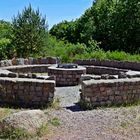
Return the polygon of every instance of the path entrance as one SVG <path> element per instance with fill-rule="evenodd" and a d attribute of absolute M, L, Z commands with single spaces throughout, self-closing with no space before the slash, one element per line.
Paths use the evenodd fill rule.
<path fill-rule="evenodd" d="M 68 109 L 74 112 L 77 111 L 82 111 L 77 103 L 78 103 L 80 99 L 80 95 L 79 88 L 80 90 L 80 85 L 76 86 L 72 86 L 64 87 L 58 87 L 54 88 L 56 89 L 54 97 L 54 99 L 59 99 L 60 101 L 60 106 L 64 108 Z"/>

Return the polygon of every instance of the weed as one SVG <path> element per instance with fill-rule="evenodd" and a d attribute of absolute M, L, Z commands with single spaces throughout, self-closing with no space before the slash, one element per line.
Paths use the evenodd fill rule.
<path fill-rule="evenodd" d="M 80 100 L 78 104 L 79 104 L 82 109 L 86 110 L 90 110 L 94 108 L 90 102 L 86 101 L 84 101 Z"/>
<path fill-rule="evenodd" d="M 45 124 L 41 125 L 42 126 L 38 128 L 36 132 L 36 134 L 39 138 L 40 137 L 50 134 L 51 132 L 48 126 L 48 124 L 43 125 Z"/>
<path fill-rule="evenodd" d="M 54 99 L 54 100 L 50 105 L 49 107 L 53 109 L 57 109 L 56 110 L 60 109 L 60 100 L 61 99 L 58 98 Z"/>
<path fill-rule="evenodd" d="M 0 108 L 0 120 L 1 120 L 7 116 L 12 112 L 11 109 L 7 108 Z"/>
<path fill-rule="evenodd" d="M 5 128 L 1 130 L 0 134 L 0 138 L 5 139 L 11 139 L 9 140 L 13 139 L 18 140 L 28 139 L 32 137 L 32 135 L 30 133 L 23 129 L 15 128 L 13 128 L 8 126 L 6 127 Z"/>
<path fill-rule="evenodd" d="M 60 121 L 59 118 L 55 117 L 49 121 L 53 126 L 59 126 L 60 125 Z"/>
<path fill-rule="evenodd" d="M 121 122 L 120 126 L 123 128 L 128 128 L 131 124 L 132 123 L 128 121 L 125 121 Z"/>

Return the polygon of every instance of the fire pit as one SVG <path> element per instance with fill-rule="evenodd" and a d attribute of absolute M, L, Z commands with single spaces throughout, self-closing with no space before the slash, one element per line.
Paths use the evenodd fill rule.
<path fill-rule="evenodd" d="M 74 68 L 78 68 L 78 66 L 79 65 L 75 64 L 69 63 L 71 64 L 58 64 L 57 68 L 67 68 L 65 69 Z"/>
<path fill-rule="evenodd" d="M 60 64 L 53 66 L 49 67 L 48 70 L 48 74 L 49 76 L 54 75 L 56 76 L 56 85 L 59 86 L 71 86 L 78 85 L 79 83 L 79 82 L 81 75 L 86 73 L 86 68 L 81 66 L 76 65 L 78 64 L 73 64 L 69 63 L 71 64 Z"/>

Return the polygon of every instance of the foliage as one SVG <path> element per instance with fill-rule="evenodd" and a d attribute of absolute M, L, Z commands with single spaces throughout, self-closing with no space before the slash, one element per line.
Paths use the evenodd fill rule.
<path fill-rule="evenodd" d="M 17 140 L 18 138 L 18 140 L 29 139 L 33 136 L 32 135 L 23 129 L 13 128 L 7 126 L 5 129 L 4 127 L 4 129 L 0 134 L 0 138 L 5 139 L 13 139 Z"/>
<path fill-rule="evenodd" d="M 41 137 L 48 134 L 49 132 L 50 134 L 50 131 L 48 125 L 49 124 L 43 124 L 45 125 L 40 125 L 42 126 L 38 128 L 36 134 L 38 137 Z"/>
<path fill-rule="evenodd" d="M 62 41 L 57 40 L 55 37 L 51 37 L 50 35 L 48 43 L 48 47 L 44 48 L 44 50 L 43 51 L 45 56 L 53 56 L 60 57 L 63 62 L 71 62 L 75 56 L 79 54 L 79 55 L 85 53 L 86 49 L 87 49 L 85 44 L 78 44 L 80 43 L 74 44 Z"/>
<path fill-rule="evenodd" d="M 3 38 L 5 38 L 10 39 L 12 35 L 12 26 L 10 22 L 7 22 L 3 20 L 0 20 L 0 39 Z"/>
<path fill-rule="evenodd" d="M 60 125 L 60 121 L 59 118 L 55 117 L 53 118 L 49 121 L 51 125 L 52 124 L 54 126 L 59 126 Z"/>
<path fill-rule="evenodd" d="M 103 60 L 105 59 L 123 61 L 133 61 L 140 62 L 140 55 L 138 54 L 133 54 L 127 53 L 123 51 L 105 51 L 99 47 L 99 43 L 98 43 L 95 41 L 89 41 L 89 45 L 90 44 L 88 47 L 84 44 L 79 44 L 81 43 L 74 44 L 62 41 L 62 40 L 60 41 L 58 40 L 54 37 L 49 36 L 48 44 L 47 46 L 49 47 L 44 48 L 43 53 L 44 53 L 42 56 L 51 56 L 58 57 L 60 58 L 62 62 L 72 62 L 77 59 L 98 59 Z M 41 57 L 41 55 L 39 56 Z"/>
<path fill-rule="evenodd" d="M 0 21 L 0 60 L 3 59 L 5 59 L 11 57 L 13 55 L 14 49 L 13 45 L 11 43 L 12 35 L 13 37 L 12 30 L 12 25 L 8 22 L 1 20 Z"/>
<path fill-rule="evenodd" d="M 62 22 L 58 24 L 53 26 L 50 31 L 50 34 L 54 36 L 56 36 L 57 39 L 60 39 L 66 41 L 64 40 L 71 42 L 72 43 L 76 43 L 76 41 L 77 41 L 75 36 L 76 34 L 75 35 L 75 30 L 76 26 L 75 28 L 75 22 L 71 21 L 71 22 L 66 21 L 62 21 Z"/>
<path fill-rule="evenodd" d="M 9 39 L 4 38 L 0 39 L 0 60 L 3 59 L 5 59 L 11 56 L 12 54 L 12 50 L 13 52 L 12 48 L 13 49 L 11 44 L 11 40 Z"/>
<path fill-rule="evenodd" d="M 52 109 L 59 110 L 61 108 L 60 105 L 60 100 L 61 99 L 57 98 L 56 99 L 55 98 L 51 104 L 50 104 L 49 108 Z"/>
<path fill-rule="evenodd" d="M 65 21 L 56 25 L 50 30 L 50 34 L 51 34 L 57 37 L 55 38 L 66 40 L 69 42 L 74 43 L 76 44 L 77 42 L 81 43 L 85 43 L 88 48 L 89 44 L 89 40 L 95 40 L 98 42 L 102 42 L 98 45 L 106 51 L 110 50 L 111 51 L 117 50 L 132 53 L 139 53 L 140 51 L 140 45 L 139 47 L 140 41 L 140 4 L 139 0 L 96 0 L 95 2 L 94 0 L 92 7 L 86 10 L 84 14 L 78 19 L 74 21 L 70 22 Z M 68 30 L 68 27 L 72 27 L 71 28 L 72 33 Z M 74 41 L 70 39 L 74 37 Z M 61 33 L 65 33 L 61 36 L 60 35 Z M 64 26 L 59 26 L 62 25 Z"/>
<path fill-rule="evenodd" d="M 7 116 L 12 113 L 12 110 L 8 108 L 0 108 L 0 121 Z"/>
<path fill-rule="evenodd" d="M 4 59 L 12 57 L 16 50 L 18 57 L 30 57 L 28 56 L 36 57 L 55 56 L 61 58 L 63 62 L 72 62 L 73 60 L 81 58 L 86 59 L 90 58 L 103 59 L 127 60 L 132 61 L 140 61 L 139 52 L 140 54 L 140 8 L 140 4 L 139 0 L 95 0 L 89 10 L 88 8 L 82 16 L 74 21 L 63 21 L 58 24 L 53 26 L 50 30 L 50 36 L 48 33 L 46 23 L 46 19 L 40 14 L 39 10 L 34 11 L 30 5 L 26 8 L 14 18 L 12 24 L 1 20 L 0 23 L 0 59 Z M 130 55 L 135 53 L 135 55 Z"/>
<path fill-rule="evenodd" d="M 18 13 L 17 17 L 14 17 L 12 22 L 13 26 L 13 31 L 14 37 L 13 42 L 15 46 L 18 57 L 29 57 L 31 53 L 32 54 L 35 53 L 39 53 L 41 50 L 45 45 L 44 40 L 46 39 L 47 33 L 46 19 L 45 17 L 41 17 L 39 10 L 34 11 L 31 6 L 30 4 L 29 6 L 22 11 L 22 13 Z"/>

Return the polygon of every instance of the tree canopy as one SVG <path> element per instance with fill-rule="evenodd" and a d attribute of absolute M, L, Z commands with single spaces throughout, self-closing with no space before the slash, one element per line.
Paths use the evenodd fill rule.
<path fill-rule="evenodd" d="M 44 46 L 45 44 L 45 40 L 47 33 L 47 29 L 46 18 L 41 15 L 39 11 L 39 10 L 34 11 L 31 6 L 30 4 L 27 8 L 26 6 L 25 9 L 15 17 L 14 17 L 12 22 L 13 26 L 13 32 L 14 36 L 13 43 L 16 49 L 17 56 L 22 57 L 28 57 L 32 54 L 37 53 L 39 53 Z"/>
<path fill-rule="evenodd" d="M 92 7 L 86 10 L 84 14 L 78 19 L 74 21 L 70 22 L 65 21 L 56 25 L 50 30 L 50 34 L 56 36 L 56 38 L 66 40 L 69 42 L 74 43 L 85 43 L 88 47 L 90 39 L 91 40 L 96 40 L 97 42 L 101 42 L 100 47 L 107 51 L 108 50 L 114 51 L 115 50 L 124 51 L 132 53 L 139 53 L 140 51 L 140 45 L 139 47 L 140 41 L 140 4 L 139 0 L 96 0 L 95 2 L 94 0 Z"/>
<path fill-rule="evenodd" d="M 5 20 L 0 20 L 0 59 L 4 59 L 10 57 L 12 55 L 13 47 L 11 43 L 12 39 L 12 24 L 9 22 L 3 21 Z"/>

